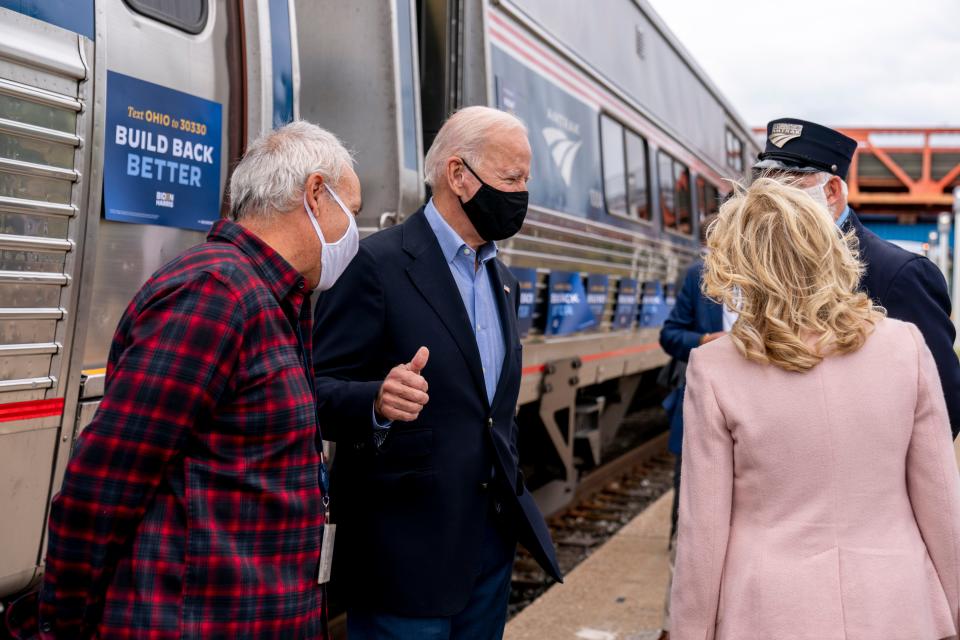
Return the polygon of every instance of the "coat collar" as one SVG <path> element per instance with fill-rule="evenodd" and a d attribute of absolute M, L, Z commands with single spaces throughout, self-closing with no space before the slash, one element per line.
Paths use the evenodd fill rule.
<path fill-rule="evenodd" d="M 257 236 L 238 223 L 225 219 L 221 219 L 214 223 L 207 237 L 208 242 L 224 242 L 235 245 L 245 254 L 278 301 L 285 301 L 293 292 L 302 293 L 305 286 L 303 276 L 278 253 Z"/>
<path fill-rule="evenodd" d="M 403 223 L 401 230 L 401 247 L 413 259 L 405 269 L 413 284 L 440 319 L 454 340 L 467 364 L 468 369 L 479 394 L 487 402 L 486 388 L 476 339 L 460 294 L 440 245 L 421 208 Z M 502 394 L 505 383 L 513 373 L 511 369 L 513 344 L 512 336 L 516 335 L 516 320 L 510 306 L 498 260 L 489 260 L 486 265 L 498 306 L 505 344 L 505 360 L 493 403 L 494 407 Z"/>

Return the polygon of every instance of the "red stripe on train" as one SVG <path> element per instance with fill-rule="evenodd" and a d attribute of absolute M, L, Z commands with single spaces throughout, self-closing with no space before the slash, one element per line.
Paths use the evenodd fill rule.
<path fill-rule="evenodd" d="M 56 416 L 58 417 L 62 415 L 65 403 L 65 399 L 61 397 L 52 399 L 28 401 L 0 404 L 0 422 L 5 422 L 30 419 Z"/>
<path fill-rule="evenodd" d="M 649 343 L 640 345 L 586 355 L 581 357 L 582 362 L 587 362 L 614 357 L 630 355 L 660 349 L 659 343 Z M 522 370 L 522 375 L 526 375 L 530 374 L 544 372 L 545 364 L 526 366 Z"/>

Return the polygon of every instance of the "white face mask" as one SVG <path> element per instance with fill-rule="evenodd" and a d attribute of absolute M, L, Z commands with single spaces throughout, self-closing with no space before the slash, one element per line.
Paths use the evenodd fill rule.
<path fill-rule="evenodd" d="M 809 187 L 803 188 L 802 190 L 812 197 L 816 202 L 820 204 L 829 211 L 830 211 L 824 188 L 827 181 L 825 179 L 823 182 Z"/>
<path fill-rule="evenodd" d="M 343 236 L 335 242 L 328 243 L 325 239 L 316 218 L 308 206 L 304 195 L 304 208 L 321 243 L 322 250 L 321 257 L 321 279 L 313 291 L 326 291 L 332 287 L 357 253 L 359 245 L 359 234 L 355 218 L 343 203 L 337 194 L 328 185 L 323 184 L 348 219 L 349 225 Z"/>

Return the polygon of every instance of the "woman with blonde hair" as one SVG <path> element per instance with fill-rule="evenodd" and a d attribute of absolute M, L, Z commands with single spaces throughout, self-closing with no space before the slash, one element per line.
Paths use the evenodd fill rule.
<path fill-rule="evenodd" d="M 709 232 L 704 281 L 705 295 L 740 311 L 729 335 L 693 350 L 687 375 L 678 550 L 672 593 L 673 640 L 937 640 L 956 636 L 960 606 L 960 481 L 936 365 L 916 326 L 886 317 L 857 287 L 863 269 L 857 258 L 854 237 L 842 235 L 824 207 L 800 189 L 762 177 L 727 201 Z"/>

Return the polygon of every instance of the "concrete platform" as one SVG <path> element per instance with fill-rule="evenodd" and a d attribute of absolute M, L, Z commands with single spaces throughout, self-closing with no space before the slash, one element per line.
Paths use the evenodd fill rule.
<path fill-rule="evenodd" d="M 654 640 L 658 637 L 662 619 L 668 572 L 668 557 L 669 517 L 673 494 L 671 490 L 628 524 L 566 577 L 564 584 L 553 587 L 508 623 L 504 640 Z"/>

